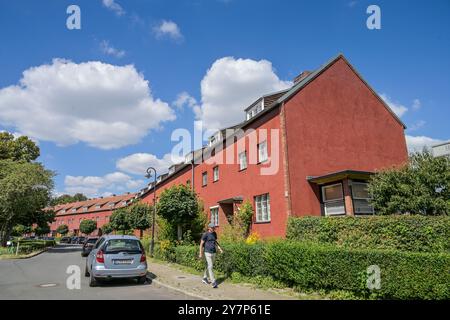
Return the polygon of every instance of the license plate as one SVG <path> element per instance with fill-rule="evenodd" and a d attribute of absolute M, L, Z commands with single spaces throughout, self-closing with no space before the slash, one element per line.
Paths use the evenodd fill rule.
<path fill-rule="evenodd" d="M 116 265 L 128 265 L 132 264 L 133 260 L 129 259 L 125 259 L 127 260 L 113 260 L 113 263 Z"/>

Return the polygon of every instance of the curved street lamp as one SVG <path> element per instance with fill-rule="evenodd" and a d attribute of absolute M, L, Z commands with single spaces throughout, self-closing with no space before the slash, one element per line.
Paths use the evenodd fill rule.
<path fill-rule="evenodd" d="M 156 187 L 157 173 L 155 168 L 151 167 L 150 166 L 147 170 L 146 178 L 150 179 L 152 175 L 151 171 L 155 172 L 154 173 L 154 177 L 153 194 L 154 196 L 153 203 L 154 211 L 153 209 L 152 228 L 152 234 L 150 248 L 150 257 L 153 257 L 154 251 L 154 245 L 155 227 L 156 207 Z"/>

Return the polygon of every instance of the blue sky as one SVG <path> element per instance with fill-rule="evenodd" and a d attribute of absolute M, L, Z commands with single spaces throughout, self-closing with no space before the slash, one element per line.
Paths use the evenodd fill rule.
<path fill-rule="evenodd" d="M 171 139 L 172 132 L 179 127 L 193 131 L 195 120 L 203 119 L 206 128 L 230 124 L 244 118 L 241 110 L 260 94 L 288 86 L 290 81 L 301 71 L 315 69 L 341 51 L 372 86 L 401 117 L 408 127 L 406 133 L 409 146 L 415 148 L 450 139 L 448 120 L 450 116 L 450 1 L 373 1 L 193 0 L 130 0 L 14 1 L 0 0 L 0 129 L 30 136 L 38 142 L 41 149 L 40 161 L 56 172 L 56 193 L 83 192 L 93 196 L 137 190 L 145 185 L 142 169 L 152 164 L 162 171 L 171 161 L 167 156 L 175 144 Z M 375 3 L 381 8 L 381 30 L 370 30 L 366 27 L 367 7 Z M 77 4 L 81 10 L 81 30 L 67 30 L 67 6 Z"/>

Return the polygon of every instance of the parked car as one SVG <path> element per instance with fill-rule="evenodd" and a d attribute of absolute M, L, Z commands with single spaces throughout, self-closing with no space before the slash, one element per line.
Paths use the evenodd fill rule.
<path fill-rule="evenodd" d="M 121 278 L 135 278 L 138 282 L 142 284 L 146 282 L 147 268 L 147 263 L 144 249 L 141 243 L 136 236 L 104 235 L 98 240 L 86 259 L 85 276 L 89 278 L 89 285 L 92 287 L 97 285 L 98 281 L 102 279 Z"/>
<path fill-rule="evenodd" d="M 60 239 L 60 243 L 64 243 L 69 244 L 71 242 L 71 238 L 69 237 L 63 237 Z"/>
<path fill-rule="evenodd" d="M 87 257 L 92 250 L 92 249 L 99 238 L 97 237 L 88 237 L 86 241 L 84 243 L 82 249 L 81 256 L 83 257 Z"/>
<path fill-rule="evenodd" d="M 78 237 L 77 236 L 73 236 L 72 238 L 71 236 L 71 242 L 69 243 L 73 244 L 76 244 L 77 242 Z"/>
<path fill-rule="evenodd" d="M 79 244 L 84 244 L 87 238 L 83 236 L 82 236 L 78 237 L 78 238 L 76 243 Z"/>

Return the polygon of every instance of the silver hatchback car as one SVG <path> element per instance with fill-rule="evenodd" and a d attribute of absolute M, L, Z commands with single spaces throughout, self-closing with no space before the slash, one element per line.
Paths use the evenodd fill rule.
<path fill-rule="evenodd" d="M 111 235 L 107 235 L 99 238 L 86 260 L 85 276 L 89 278 L 89 284 L 91 287 L 96 286 L 99 279 L 126 278 L 136 278 L 139 283 L 146 283 L 147 263 L 144 249 L 141 243 L 137 237 L 131 236 Z"/>

